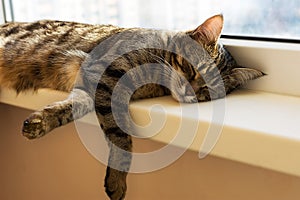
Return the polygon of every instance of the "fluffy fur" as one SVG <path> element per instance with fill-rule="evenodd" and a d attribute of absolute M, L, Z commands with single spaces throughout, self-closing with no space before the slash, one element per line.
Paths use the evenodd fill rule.
<path fill-rule="evenodd" d="M 221 98 L 246 82 L 265 75 L 257 70 L 239 66 L 227 50 L 218 41 L 223 25 L 223 15 L 217 15 L 210 18 L 194 30 L 189 31 L 177 32 L 135 28 L 127 29 L 109 25 L 91 25 L 72 22 L 52 21 L 40 21 L 32 23 L 10 23 L 0 26 L 0 86 L 14 89 L 18 92 L 43 88 L 49 88 L 62 91 L 71 92 L 70 97 L 62 102 L 57 102 L 31 114 L 24 123 L 23 134 L 30 139 L 41 137 L 53 129 L 81 117 L 95 109 L 100 123 L 108 141 L 110 149 L 109 161 L 105 181 L 106 192 L 112 200 L 124 199 L 126 191 L 126 176 L 130 166 L 132 145 L 131 137 L 128 133 L 134 134 L 131 129 L 131 123 L 128 117 L 128 106 L 129 100 L 162 96 L 171 94 L 175 100 L 188 103 L 193 103 Z M 151 69 L 139 67 L 149 63 L 155 64 Z M 148 78 L 155 82 L 141 86 Z M 117 96 L 112 95 L 116 89 L 120 92 Z M 126 81 L 122 84 L 118 83 L 122 78 Z"/>

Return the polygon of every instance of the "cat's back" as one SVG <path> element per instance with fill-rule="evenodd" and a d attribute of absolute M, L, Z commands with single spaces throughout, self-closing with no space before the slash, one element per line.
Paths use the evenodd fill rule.
<path fill-rule="evenodd" d="M 125 29 L 110 25 L 96 25 L 73 22 L 45 20 L 33 22 L 28 23 L 20 22 L 7 23 L 0 26 L 0 84 L 3 86 L 13 87 L 19 91 L 32 88 L 47 87 L 63 90 L 70 90 L 79 68 L 86 55 L 101 42 L 111 36 L 124 30 Z M 64 77 L 64 79 L 56 80 L 56 77 Z M 27 80 L 34 80 L 29 83 Z M 20 80 L 19 82 L 11 80 Z M 38 82 L 36 80 L 43 80 Z"/>
<path fill-rule="evenodd" d="M 100 45 L 106 47 L 100 51 L 105 53 L 105 48 L 110 49 L 113 45 L 118 52 L 121 44 L 123 50 L 126 52 L 133 50 L 132 48 L 142 49 L 152 47 L 160 48 L 165 46 L 172 35 L 168 32 L 148 29 L 134 28 L 122 28 L 111 25 L 96 25 L 73 22 L 46 20 L 27 23 L 8 23 L 0 26 L 0 85 L 6 87 L 14 88 L 18 91 L 23 91 L 29 89 L 36 89 L 45 87 L 55 89 L 66 91 L 71 91 L 79 69 L 86 56 L 101 43 L 109 45 Z M 149 60 L 149 55 L 139 55 L 138 59 Z M 102 54 L 97 54 L 95 59 L 99 59 Z"/>
<path fill-rule="evenodd" d="M 0 48 L 5 51 L 5 53 L 23 54 L 30 50 L 33 53 L 44 49 L 48 50 L 61 48 L 66 49 L 77 49 L 86 52 L 90 52 L 94 46 L 115 33 L 122 31 L 122 29 L 118 27 L 110 25 L 96 25 L 72 22 L 47 20 L 38 21 L 29 23 L 8 23 L 0 26 Z"/>

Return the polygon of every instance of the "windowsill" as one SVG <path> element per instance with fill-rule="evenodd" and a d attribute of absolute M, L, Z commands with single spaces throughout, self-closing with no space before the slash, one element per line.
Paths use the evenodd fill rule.
<path fill-rule="evenodd" d="M 298 176 L 300 176 L 300 158 L 300 98 L 269 93 L 247 90 L 239 90 L 230 95 L 226 99 L 224 126 L 222 130 L 221 136 L 210 155 L 212 155 L 249 164 L 255 166 L 261 167 Z M 149 114 L 165 117 L 165 127 L 161 129 L 160 133 L 151 138 L 156 141 L 167 143 L 172 139 L 176 132 L 174 124 L 179 124 L 181 115 L 181 110 L 179 104 L 170 97 L 160 97 L 162 98 L 149 99 L 138 101 L 131 103 L 130 108 L 133 118 L 137 124 L 146 124 L 149 120 Z M 17 96 L 14 92 L 8 90 L 2 89 L 0 93 L 0 103 L 3 103 L 28 109 L 35 110 L 55 101 L 64 99 L 67 95 L 66 93 L 44 89 L 40 90 L 36 93 L 21 94 Z M 202 142 L 211 121 L 212 111 L 211 103 L 190 104 L 184 104 L 185 108 L 192 110 L 199 109 L 201 115 L 197 118 L 186 116 L 185 120 L 195 121 L 199 123 L 197 131 L 197 135 L 189 150 L 195 151 L 199 151 Z M 97 126 L 97 122 L 89 120 L 91 114 L 82 120 Z M 160 104 L 164 109 L 156 109 L 152 106 Z M 181 146 L 181 143 L 175 145 Z"/>

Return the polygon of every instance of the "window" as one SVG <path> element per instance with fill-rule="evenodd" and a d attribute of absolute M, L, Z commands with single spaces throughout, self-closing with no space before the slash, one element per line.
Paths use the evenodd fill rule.
<path fill-rule="evenodd" d="M 206 18 L 211 15 L 218 13 L 223 13 L 226 21 L 223 33 L 229 35 L 282 38 L 287 39 L 300 39 L 300 0 L 262 0 L 227 0 L 223 1 L 213 0 L 135 0 L 41 0 L 3 0 L 7 2 L 12 1 L 12 6 L 14 13 L 13 17 L 17 21 L 32 21 L 40 19 L 53 19 L 77 21 L 91 23 L 108 23 L 126 27 L 147 27 L 165 29 L 176 29 L 180 30 L 191 29 L 197 26 Z M 10 11 L 10 9 L 5 10 Z"/>

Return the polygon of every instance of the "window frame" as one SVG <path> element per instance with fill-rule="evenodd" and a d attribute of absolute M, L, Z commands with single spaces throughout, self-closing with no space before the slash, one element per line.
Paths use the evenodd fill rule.
<path fill-rule="evenodd" d="M 286 38 L 268 37 L 251 36 L 241 35 L 233 35 L 223 34 L 222 33 L 221 38 L 227 39 L 242 40 L 255 41 L 270 42 L 287 43 L 300 44 L 300 39 Z"/>
<path fill-rule="evenodd" d="M 3 19 L 4 23 L 10 22 L 14 22 L 15 21 L 14 18 L 14 13 L 12 0 L 3 0 L 1 1 L 2 3 L 2 9 L 1 7 L 3 14 Z M 8 20 L 9 19 L 11 20 Z"/>
<path fill-rule="evenodd" d="M 227 34 L 223 34 L 222 33 L 221 38 L 228 39 L 242 40 L 257 41 L 271 42 L 288 43 L 293 43 L 300 44 L 300 39 L 288 38 L 271 37 L 265 36 L 261 36 L 241 35 Z M 13 5 L 13 0 L 1 0 L 2 4 L 2 8 L 4 22 L 13 22 L 15 21 Z M 7 20 L 10 19 L 12 20 Z"/>

